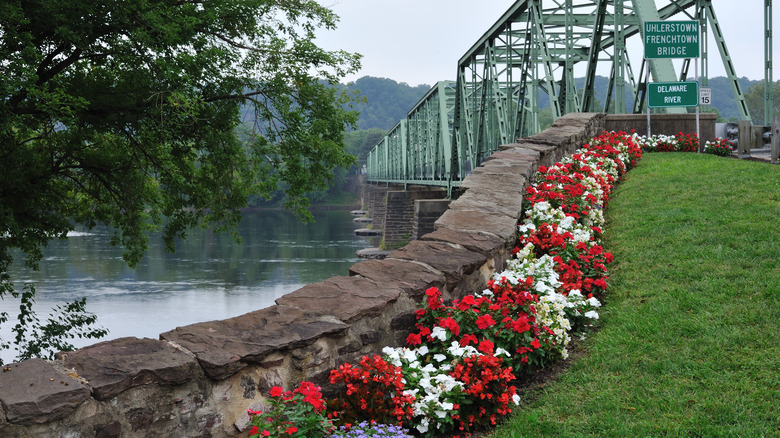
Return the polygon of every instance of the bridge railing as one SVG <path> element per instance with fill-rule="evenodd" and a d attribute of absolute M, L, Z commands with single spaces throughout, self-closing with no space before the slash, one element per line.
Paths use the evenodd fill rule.
<path fill-rule="evenodd" d="M 406 119 L 401 120 L 368 155 L 368 180 L 375 182 L 398 183 L 405 184 L 411 182 L 448 187 L 452 186 L 453 151 L 452 146 L 452 135 L 454 115 L 455 81 L 442 81 L 433 86 L 420 101 L 409 111 Z"/>

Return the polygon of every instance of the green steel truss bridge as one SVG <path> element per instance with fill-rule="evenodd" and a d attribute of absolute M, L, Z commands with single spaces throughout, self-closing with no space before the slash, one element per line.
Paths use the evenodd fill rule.
<path fill-rule="evenodd" d="M 712 0 L 658 0 L 621 0 L 522 0 L 517 2 L 458 60 L 456 81 L 439 81 L 407 114 L 368 155 L 367 180 L 373 182 L 424 185 L 446 187 L 449 192 L 502 144 L 513 143 L 517 138 L 539 133 L 542 100 L 555 118 L 570 112 L 642 113 L 645 109 L 648 78 L 645 62 L 649 62 L 649 71 L 653 81 L 672 82 L 692 79 L 700 61 L 702 86 L 707 86 L 710 51 L 707 42 L 712 35 L 736 97 L 742 121 L 751 119 L 718 20 Z M 676 65 L 669 59 L 644 60 L 641 33 L 645 21 L 667 20 L 699 20 L 701 32 L 701 51 L 699 59 L 684 59 Z M 597 73 L 610 78 L 605 102 L 598 102 L 593 91 Z M 771 0 L 765 0 L 767 39 L 771 46 Z M 627 92 L 633 97 L 633 108 L 626 108 Z M 771 61 L 765 60 L 767 77 L 771 79 Z M 667 108 L 668 112 L 685 111 L 685 108 Z M 574 77 L 585 78 L 584 83 L 576 84 Z"/>

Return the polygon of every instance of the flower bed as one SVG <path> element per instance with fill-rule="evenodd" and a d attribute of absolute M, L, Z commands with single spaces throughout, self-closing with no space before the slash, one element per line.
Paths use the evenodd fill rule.
<path fill-rule="evenodd" d="M 419 436 L 464 435 L 494 425 L 520 401 L 513 382 L 524 374 L 550 365 L 568 356 L 567 347 L 573 334 L 583 335 L 598 315 L 609 277 L 607 268 L 613 258 L 600 244 L 605 209 L 614 186 L 643 154 L 635 135 L 620 133 L 603 133 L 554 166 L 540 168 L 536 176 L 537 183 L 528 188 L 524 201 L 525 218 L 518 228 L 517 246 L 505 270 L 495 275 L 485 290 L 449 303 L 443 302 L 441 290 L 429 288 L 417 314 L 416 328 L 407 338 L 407 348 L 384 348 L 382 356 L 365 356 L 358 365 L 345 364 L 331 372 L 330 381 L 342 389 L 336 398 L 323 400 L 317 388 L 306 382 L 292 392 L 285 393 L 278 387 L 272 390 L 272 409 L 268 412 L 250 411 L 253 436 L 347 436 L 351 428 L 359 428 L 364 436 Z M 386 435 L 387 423 L 398 426 Z"/>
<path fill-rule="evenodd" d="M 679 133 L 674 136 L 663 135 L 649 136 L 651 137 L 634 135 L 634 141 L 646 152 L 698 152 L 700 143 L 699 138 L 694 134 L 689 134 Z M 717 137 L 712 141 L 707 141 L 702 149 L 703 153 L 712 154 L 720 156 L 732 156 L 733 150 L 728 140 Z"/>

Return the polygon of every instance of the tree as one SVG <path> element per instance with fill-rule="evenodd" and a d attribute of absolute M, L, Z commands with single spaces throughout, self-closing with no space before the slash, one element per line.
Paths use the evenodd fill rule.
<path fill-rule="evenodd" d="M 184 238 L 189 227 L 210 225 L 219 231 L 234 231 L 249 194 L 270 195 L 278 185 L 286 187 L 288 207 L 304 219 L 308 218 L 306 193 L 326 187 L 335 166 L 350 166 L 355 159 L 344 151 L 344 131 L 356 125 L 356 113 L 348 110 L 352 98 L 331 85 L 359 68 L 359 55 L 322 49 L 314 44 L 315 29 L 334 29 L 338 17 L 312 0 L 3 0 L 0 4 L 0 250 L 0 298 L 19 297 L 7 273 L 15 249 L 23 250 L 26 264 L 37 269 L 42 249 L 52 238 L 63 238 L 79 224 L 89 228 L 103 222 L 116 230 L 111 244 L 122 245 L 126 262 L 134 267 L 147 249 L 148 231 L 161 230 L 167 248 L 173 250 L 175 238 Z"/>
<path fill-rule="evenodd" d="M 755 85 L 751 86 L 745 94 L 744 98 L 752 119 L 752 124 L 760 126 L 764 125 L 764 111 L 765 107 L 764 103 L 764 80 Z M 776 116 L 780 115 L 780 81 L 778 81 L 773 84 L 773 114 Z"/>
<path fill-rule="evenodd" d="M 348 149 L 357 159 L 357 165 L 360 166 L 366 164 L 367 158 L 371 150 L 379 144 L 383 139 L 387 133 L 387 131 L 379 128 L 370 128 L 370 129 L 347 132 L 345 140 Z"/>

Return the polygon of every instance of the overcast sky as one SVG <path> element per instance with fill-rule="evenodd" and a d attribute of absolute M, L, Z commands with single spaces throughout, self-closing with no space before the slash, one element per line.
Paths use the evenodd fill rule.
<path fill-rule="evenodd" d="M 328 49 L 341 49 L 362 54 L 362 70 L 357 74 L 345 79 L 349 81 L 365 76 L 384 77 L 411 85 L 432 84 L 440 80 L 455 79 L 458 59 L 514 4 L 513 0 L 355 0 L 318 0 L 322 4 L 329 7 L 341 18 L 336 31 L 319 32 L 318 43 Z M 717 15 L 738 76 L 758 80 L 764 79 L 763 58 L 764 45 L 763 34 L 763 0 L 714 1 Z M 710 77 L 725 76 L 725 71 L 715 45 L 712 41 L 709 46 L 710 54 Z M 640 48 L 628 51 L 636 70 L 641 60 L 641 40 L 635 38 Z M 774 44 L 775 72 L 773 76 L 777 80 L 780 68 L 780 41 Z M 780 5 L 774 9 L 773 22 L 780 24 Z"/>

